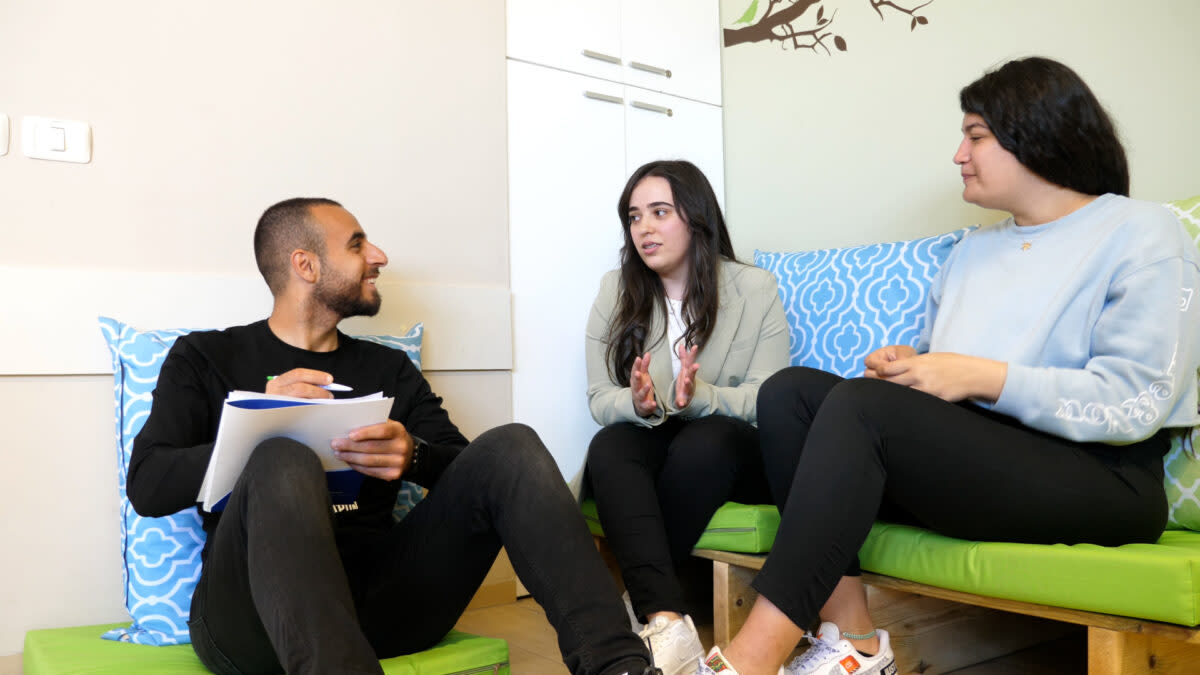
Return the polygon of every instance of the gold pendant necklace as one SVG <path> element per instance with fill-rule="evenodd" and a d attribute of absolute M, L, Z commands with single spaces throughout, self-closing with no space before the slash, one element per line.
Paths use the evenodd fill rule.
<path fill-rule="evenodd" d="M 1020 250 L 1025 251 L 1029 250 L 1032 246 L 1032 242 L 1028 241 L 1024 241 L 1021 245 Z"/>

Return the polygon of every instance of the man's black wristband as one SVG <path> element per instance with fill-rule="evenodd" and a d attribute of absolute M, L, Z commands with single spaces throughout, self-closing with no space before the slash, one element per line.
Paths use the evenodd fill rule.
<path fill-rule="evenodd" d="M 421 467 L 425 452 L 429 445 L 426 441 L 416 436 L 410 434 L 413 444 L 410 462 L 408 467 L 406 473 L 415 473 Z"/>

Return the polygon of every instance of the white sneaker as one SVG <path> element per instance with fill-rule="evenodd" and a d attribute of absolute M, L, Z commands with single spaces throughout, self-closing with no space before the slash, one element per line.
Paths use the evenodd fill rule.
<path fill-rule="evenodd" d="M 703 658 L 705 653 L 691 617 L 684 614 L 683 619 L 671 620 L 661 615 L 654 618 L 639 635 L 648 647 L 651 655 L 651 665 L 661 669 L 664 675 L 692 675 L 697 660 Z"/>
<path fill-rule="evenodd" d="M 809 634 L 805 636 L 811 644 L 808 650 L 785 667 L 786 675 L 897 675 L 897 668 L 887 631 L 878 628 L 879 652 L 872 656 L 865 656 L 858 652 L 848 640 L 842 638 L 840 629 L 833 622 L 822 622 L 816 637 Z"/>

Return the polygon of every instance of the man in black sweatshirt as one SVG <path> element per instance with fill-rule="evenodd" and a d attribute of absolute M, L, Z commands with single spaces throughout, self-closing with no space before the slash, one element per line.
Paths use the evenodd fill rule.
<path fill-rule="evenodd" d="M 268 439 L 254 449 L 222 512 L 201 512 L 207 536 L 202 574 L 193 597 L 190 628 L 194 649 L 207 667 L 217 673 L 383 673 L 377 660 L 430 648 L 454 625 L 504 545 L 518 574 L 555 626 L 564 660 L 572 672 L 641 675 L 652 670 L 644 644 L 630 630 L 626 613 L 555 463 L 533 430 L 515 423 L 490 430 L 469 443 L 454 425 L 424 378 L 403 352 L 352 338 L 336 329 L 343 317 L 376 314 L 382 301 L 374 284 L 388 257 L 369 241 L 355 217 L 331 199 L 291 199 L 270 207 L 260 218 L 254 237 L 255 259 L 275 299 L 271 315 L 262 321 L 221 331 L 194 332 L 178 339 L 163 364 L 148 420 L 134 442 L 126 493 L 139 515 L 160 517 L 195 505 L 212 450 L 226 394 L 235 389 L 312 398 L 334 397 L 325 387 L 335 382 L 350 388 L 353 396 L 377 391 L 395 399 L 387 422 L 354 430 L 331 444 L 337 456 L 365 476 L 355 504 L 332 506 L 320 460 L 310 448 L 285 438 Z M 429 494 L 397 525 L 390 516 L 402 478 L 429 488 Z"/>

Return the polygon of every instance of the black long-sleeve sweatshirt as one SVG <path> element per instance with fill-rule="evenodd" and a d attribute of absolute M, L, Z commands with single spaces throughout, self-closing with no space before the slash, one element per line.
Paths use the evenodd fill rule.
<path fill-rule="evenodd" d="M 389 417 L 403 424 L 409 433 L 428 442 L 417 471 L 402 478 L 432 489 L 439 476 L 467 443 L 417 368 L 402 351 L 338 334 L 338 348 L 330 352 L 314 352 L 295 348 L 276 338 L 265 320 L 220 331 L 193 332 L 178 339 L 165 359 L 154 393 L 150 415 L 134 442 L 127 478 L 126 493 L 135 510 L 143 516 L 164 516 L 195 505 L 213 447 L 224 401 L 230 390 L 264 391 L 267 378 L 301 366 L 331 373 L 335 382 L 351 387 L 352 392 L 334 392 L 335 397 L 353 397 L 378 392 L 395 398 Z M 334 514 L 339 546 L 345 554 L 352 554 L 358 541 L 389 529 L 393 504 L 401 481 L 388 481 L 366 476 L 355 507 Z M 212 535 L 221 514 L 201 511 L 205 531 Z"/>

